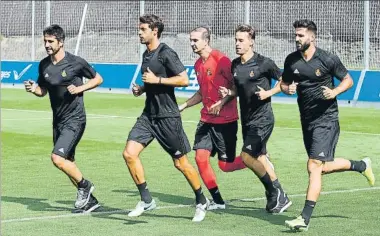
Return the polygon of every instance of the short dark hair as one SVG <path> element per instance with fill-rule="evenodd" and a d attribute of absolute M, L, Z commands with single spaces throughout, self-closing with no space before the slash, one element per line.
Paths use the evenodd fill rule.
<path fill-rule="evenodd" d="M 298 20 L 293 23 L 293 27 L 296 28 L 306 28 L 311 31 L 312 31 L 315 35 L 317 31 L 317 27 L 316 25 L 313 21 L 306 19 L 300 19 L 302 20 Z"/>
<path fill-rule="evenodd" d="M 255 40 L 256 35 L 256 31 L 255 30 L 251 25 L 245 24 L 240 24 L 240 26 L 239 24 L 235 30 L 235 34 L 237 32 L 247 32 L 251 38 L 251 39 Z"/>
<path fill-rule="evenodd" d="M 210 42 L 211 32 L 210 28 L 207 26 L 201 26 L 197 27 L 191 30 L 191 32 L 202 32 L 202 37 L 203 39 L 207 39 L 208 41 L 209 42 Z"/>
<path fill-rule="evenodd" d="M 47 27 L 43 30 L 43 34 L 44 36 L 46 35 L 55 36 L 58 41 L 63 42 L 64 42 L 65 38 L 65 33 L 63 29 L 63 28 L 56 24 L 54 24 Z"/>
<path fill-rule="evenodd" d="M 140 23 L 144 24 L 148 24 L 150 29 L 154 30 L 154 28 L 157 28 L 158 32 L 158 38 L 160 38 L 162 33 L 164 29 L 164 25 L 161 18 L 153 14 L 144 14 L 144 15 L 139 17 L 139 19 Z"/>

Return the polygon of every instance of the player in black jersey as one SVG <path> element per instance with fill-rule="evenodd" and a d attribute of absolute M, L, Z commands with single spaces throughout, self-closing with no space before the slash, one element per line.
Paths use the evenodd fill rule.
<path fill-rule="evenodd" d="M 84 179 L 82 174 L 75 163 L 75 150 L 84 132 L 86 124 L 86 116 L 83 99 L 83 93 L 98 86 L 102 83 L 103 79 L 85 60 L 66 51 L 64 47 L 65 34 L 63 29 L 57 25 L 52 25 L 44 29 L 43 33 L 46 52 L 49 55 L 39 63 L 39 73 L 37 83 L 31 80 L 25 81 L 24 83 L 26 91 L 34 94 L 39 97 L 44 97 L 48 92 L 53 114 L 53 137 L 54 147 L 51 155 L 51 159 L 55 166 L 67 175 L 75 186 L 78 188 L 77 197 L 75 204 L 76 212 L 89 212 L 94 210 L 99 207 L 98 201 L 92 194 L 95 186 L 88 180 Z M 83 84 L 83 77 L 90 79 L 87 84 Z"/>
<path fill-rule="evenodd" d="M 188 85 L 188 76 L 185 68 L 179 59 L 177 53 L 167 45 L 159 42 L 164 26 L 162 21 L 158 16 L 152 15 L 145 15 L 140 17 L 139 32 L 140 42 L 146 45 L 147 49 L 143 55 L 143 59 L 141 68 L 142 78 L 144 85 L 134 85 L 132 89 L 134 95 L 139 96 L 145 92 L 146 96 L 145 107 L 141 115 L 130 132 L 128 138 L 123 154 L 125 161 L 141 195 L 141 199 L 134 210 L 127 214 L 132 217 L 139 216 L 145 211 L 154 209 L 156 206 L 155 200 L 151 196 L 146 183 L 143 168 L 139 156 L 142 151 L 156 138 L 162 147 L 172 158 L 175 166 L 186 178 L 194 191 L 196 198 L 196 210 L 193 221 L 202 221 L 205 217 L 208 201 L 203 194 L 201 186 L 200 179 L 196 170 L 190 163 L 186 155 L 191 149 L 188 139 L 183 129 L 182 123 L 174 91 L 174 87 L 183 87 Z M 160 158 L 156 156 L 154 158 Z"/>
<path fill-rule="evenodd" d="M 281 213 L 291 206 L 292 202 L 287 197 L 279 182 L 272 165 L 267 158 L 267 150 L 266 145 L 274 126 L 274 117 L 271 105 L 271 96 L 281 91 L 279 82 L 274 88 L 271 88 L 272 79 L 281 80 L 281 71 L 272 60 L 259 54 L 253 50 L 253 46 L 255 38 L 255 30 L 249 25 L 239 25 L 235 31 L 235 37 L 236 53 L 240 56 L 232 61 L 232 65 L 231 69 L 234 79 L 234 86 L 231 90 L 221 87 L 220 92 L 223 97 L 228 94 L 231 96 L 239 96 L 239 101 L 241 116 L 243 139 L 243 146 L 241 156 L 246 166 L 252 170 L 260 180 L 264 186 L 266 190 L 267 201 L 266 210 L 271 213 Z"/>
<path fill-rule="evenodd" d="M 309 184 L 305 204 L 301 216 L 293 220 L 286 221 L 286 225 L 294 230 L 301 231 L 307 231 L 310 219 L 320 193 L 322 185 L 322 174 L 346 171 L 356 171 L 363 174 L 367 179 L 370 185 L 373 186 L 375 181 L 371 166 L 371 161 L 368 157 L 360 161 L 351 161 L 341 158 L 334 158 L 335 150 L 338 141 L 340 130 L 338 118 L 338 108 L 336 96 L 351 88 L 353 84 L 353 80 L 345 67 L 337 56 L 315 46 L 315 40 L 317 28 L 314 22 L 309 20 L 296 20 L 293 25 L 295 29 L 295 35 L 297 51 L 288 55 L 285 61 L 282 77 L 281 89 L 284 93 L 292 95 L 297 93 L 298 97 L 298 103 L 301 120 L 304 144 L 309 158 L 307 166 L 309 174 Z M 334 77 L 342 82 L 337 86 L 334 85 Z"/>

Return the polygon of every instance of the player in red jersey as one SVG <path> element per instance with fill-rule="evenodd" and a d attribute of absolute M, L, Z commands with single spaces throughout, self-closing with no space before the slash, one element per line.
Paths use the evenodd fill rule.
<path fill-rule="evenodd" d="M 219 51 L 211 48 L 209 44 L 210 40 L 210 30 L 206 27 L 198 27 L 191 31 L 190 36 L 191 46 L 194 52 L 200 56 L 196 62 L 194 68 L 196 72 L 198 83 L 200 87 L 198 91 L 189 99 L 179 107 L 180 111 L 200 103 L 204 103 L 201 112 L 201 118 L 196 131 L 194 145 L 193 149 L 196 151 L 196 162 L 203 181 L 212 196 L 213 200 L 209 205 L 208 210 L 225 209 L 225 203 L 221 195 L 216 182 L 215 174 L 208 159 L 218 153 L 218 164 L 220 169 L 225 172 L 230 172 L 245 168 L 245 165 L 240 157 L 236 157 L 236 147 L 238 124 L 237 98 L 228 97 L 221 99 L 218 90 L 220 86 L 228 88 L 232 88 L 233 84 L 233 77 L 231 73 L 231 62 L 229 58 Z"/>

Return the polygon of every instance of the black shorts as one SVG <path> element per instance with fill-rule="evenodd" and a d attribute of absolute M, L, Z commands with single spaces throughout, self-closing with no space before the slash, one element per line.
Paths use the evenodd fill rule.
<path fill-rule="evenodd" d="M 238 126 L 238 122 L 236 121 L 224 124 L 217 124 L 205 123 L 200 121 L 197 127 L 193 149 L 194 150 L 202 149 L 209 150 L 212 156 L 218 153 L 218 159 L 222 161 L 231 162 L 235 161 L 236 151 L 236 147 Z"/>
<path fill-rule="evenodd" d="M 267 154 L 267 150 L 266 145 L 269 138 L 272 133 L 274 127 L 274 123 L 270 124 L 268 124 L 260 127 L 252 125 L 243 126 L 242 128 L 243 138 L 243 146 L 242 151 L 246 153 L 255 158 L 257 158 L 262 155 L 266 155 Z"/>
<path fill-rule="evenodd" d="M 181 117 L 154 118 L 149 118 L 145 115 L 141 115 L 130 132 L 127 141 L 134 141 L 140 143 L 145 146 L 147 146 L 156 138 L 158 142 L 165 151 L 174 158 L 179 158 L 191 151 L 191 148 L 187 137 L 184 131 L 182 124 Z"/>
<path fill-rule="evenodd" d="M 52 153 L 53 153 L 66 159 L 74 162 L 75 151 L 76 147 L 81 139 L 86 127 L 86 123 L 70 122 L 72 123 L 68 123 L 61 125 L 53 125 L 53 139 L 54 147 Z"/>
<path fill-rule="evenodd" d="M 339 138 L 340 130 L 339 121 L 329 121 L 331 122 L 326 122 L 319 124 L 302 124 L 303 138 L 305 147 L 309 158 L 319 160 L 325 162 L 329 162 L 334 160 L 335 149 Z"/>

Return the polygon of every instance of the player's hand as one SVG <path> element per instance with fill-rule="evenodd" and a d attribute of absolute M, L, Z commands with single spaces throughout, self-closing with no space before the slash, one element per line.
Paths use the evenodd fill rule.
<path fill-rule="evenodd" d="M 132 91 L 133 95 L 136 97 L 141 96 L 139 95 L 143 94 L 143 90 L 142 87 L 134 83 L 133 82 Z"/>
<path fill-rule="evenodd" d="M 223 98 L 227 96 L 228 94 L 229 96 L 229 89 L 228 89 L 225 87 L 220 86 L 218 92 L 220 97 Z"/>
<path fill-rule="evenodd" d="M 223 105 L 221 100 L 218 101 L 210 107 L 208 109 L 209 114 L 216 115 L 214 116 L 219 116 L 220 110 L 222 109 Z"/>
<path fill-rule="evenodd" d="M 25 90 L 28 92 L 33 93 L 35 92 L 37 86 L 35 82 L 36 81 L 28 80 L 26 81 L 24 81 Z"/>
<path fill-rule="evenodd" d="M 296 94 L 297 90 L 297 87 L 298 83 L 295 83 L 293 80 L 292 84 L 289 85 L 288 90 L 289 94 L 291 95 Z"/>
<path fill-rule="evenodd" d="M 148 66 L 146 73 L 145 71 L 143 75 L 142 76 L 142 80 L 144 83 L 153 84 L 157 84 L 159 83 L 159 79 L 149 68 Z"/>
<path fill-rule="evenodd" d="M 187 103 L 185 103 L 183 104 L 178 106 L 180 112 L 181 112 L 187 107 Z"/>
<path fill-rule="evenodd" d="M 329 88 L 325 86 L 321 86 L 321 87 L 323 90 L 323 95 L 325 99 L 333 99 L 337 96 L 336 92 L 332 89 Z"/>
<path fill-rule="evenodd" d="M 260 90 L 259 91 L 254 93 L 258 96 L 259 100 L 264 100 L 270 97 L 271 96 L 272 96 L 271 92 L 269 90 L 267 91 L 262 88 L 259 86 L 256 87 Z"/>
<path fill-rule="evenodd" d="M 83 92 L 83 88 L 82 90 L 81 86 L 78 86 L 78 87 L 72 84 L 68 86 L 67 89 L 69 92 L 69 93 L 75 95 L 73 94 L 78 94 Z"/>

